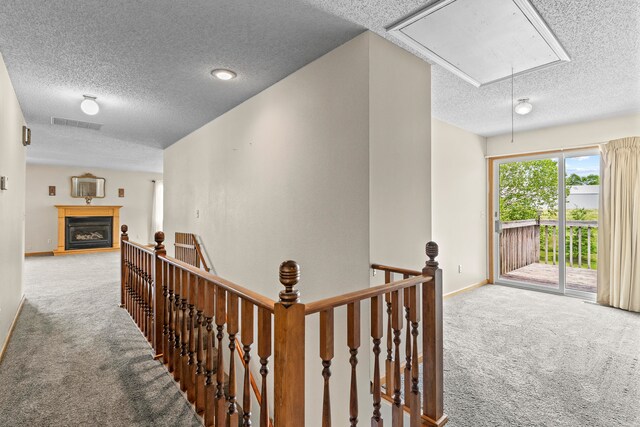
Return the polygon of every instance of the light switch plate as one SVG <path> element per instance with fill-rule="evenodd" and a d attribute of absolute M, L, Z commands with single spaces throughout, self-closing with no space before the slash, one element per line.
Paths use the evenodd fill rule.
<path fill-rule="evenodd" d="M 4 176 L 1 176 L 0 179 L 0 190 L 8 190 L 8 177 Z"/>

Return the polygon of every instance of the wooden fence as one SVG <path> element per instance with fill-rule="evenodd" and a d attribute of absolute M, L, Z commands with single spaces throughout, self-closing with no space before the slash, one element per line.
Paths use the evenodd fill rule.
<path fill-rule="evenodd" d="M 560 248 L 558 220 L 524 220 L 522 221 L 511 221 L 502 223 L 502 231 L 500 235 L 500 274 L 505 274 L 534 263 L 542 263 L 556 265 L 560 262 L 559 258 Z M 566 252 L 568 266 L 576 268 L 585 268 L 582 261 L 586 261 L 586 268 L 591 269 L 593 265 L 592 256 L 597 253 L 591 241 L 597 239 L 598 222 L 594 220 L 572 220 L 566 222 L 566 241 L 567 245 Z"/>

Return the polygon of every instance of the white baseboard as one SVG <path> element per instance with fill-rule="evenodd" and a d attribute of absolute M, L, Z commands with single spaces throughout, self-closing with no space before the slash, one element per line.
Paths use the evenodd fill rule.
<path fill-rule="evenodd" d="M 483 281 L 473 284 L 457 290 L 444 294 L 443 298 L 446 299 L 457 295 L 466 292 L 476 289 L 485 285 L 489 283 L 488 279 Z"/>
<path fill-rule="evenodd" d="M 7 348 L 19 316 L 23 307 L 25 300 L 25 296 L 23 295 L 11 325 L 8 332 L 7 336 L 0 351 L 0 363 L 2 362 L 5 352 Z"/>

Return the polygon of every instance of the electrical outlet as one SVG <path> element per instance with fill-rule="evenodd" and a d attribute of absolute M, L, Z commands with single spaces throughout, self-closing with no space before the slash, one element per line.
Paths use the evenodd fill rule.
<path fill-rule="evenodd" d="M 458 265 L 458 273 L 461 274 L 462 272 L 462 265 Z"/>
<path fill-rule="evenodd" d="M 52 242 L 52 239 L 48 239 L 47 242 L 49 244 L 53 243 Z"/>

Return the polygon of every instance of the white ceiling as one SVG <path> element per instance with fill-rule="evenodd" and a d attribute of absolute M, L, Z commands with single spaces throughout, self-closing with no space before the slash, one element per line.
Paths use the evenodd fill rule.
<path fill-rule="evenodd" d="M 387 33 L 386 28 L 435 1 L 387 0 L 354 1 L 340 0 L 269 0 L 264 2 L 204 0 L 177 2 L 173 0 L 143 0 L 128 2 L 112 0 L 71 1 L 3 0 L 0 4 L 0 47 L 33 136 L 28 152 L 29 161 L 34 162 L 157 171 L 161 169 L 162 149 L 367 28 L 410 50 Z M 535 7 L 568 52 L 573 61 L 516 77 L 515 98 L 530 97 L 535 110 L 527 116 L 515 118 L 517 131 L 640 111 L 640 4 L 637 0 L 603 1 L 563 0 L 532 0 Z M 504 81 L 477 88 L 436 65 L 432 69 L 433 115 L 437 118 L 486 137 L 511 130 L 510 83 Z M 102 123 L 102 130 L 96 131 L 50 125 L 51 116 Z M 97 95 L 102 111 L 95 117 L 84 116 L 78 108 L 83 94 Z M 208 73 L 215 67 L 230 67 L 239 73 L 238 79 L 225 83 L 213 80 Z"/>
<path fill-rule="evenodd" d="M 516 77 L 514 98 L 529 98 L 535 108 L 528 116 L 515 116 L 515 131 L 521 131 L 640 112 L 640 0 L 531 0 L 534 6 L 571 57 L 571 61 Z M 432 67 L 432 112 L 434 117 L 480 135 L 491 136 L 509 132 L 511 128 L 511 86 L 508 80 L 477 88 L 438 66 Z M 437 1 L 407 0 L 394 1 L 378 0 L 355 4 L 347 1 L 309 0 L 333 14 L 346 18 L 400 44 L 386 32 L 387 27 Z M 417 54 L 410 46 L 402 46 Z"/>
<path fill-rule="evenodd" d="M 396 38 L 411 47 L 434 63 L 448 70 L 477 87 L 564 61 L 570 60 L 562 47 L 528 0 L 485 0 L 481 2 L 474 0 L 444 0 L 427 8 L 392 27 L 388 31 Z"/>

